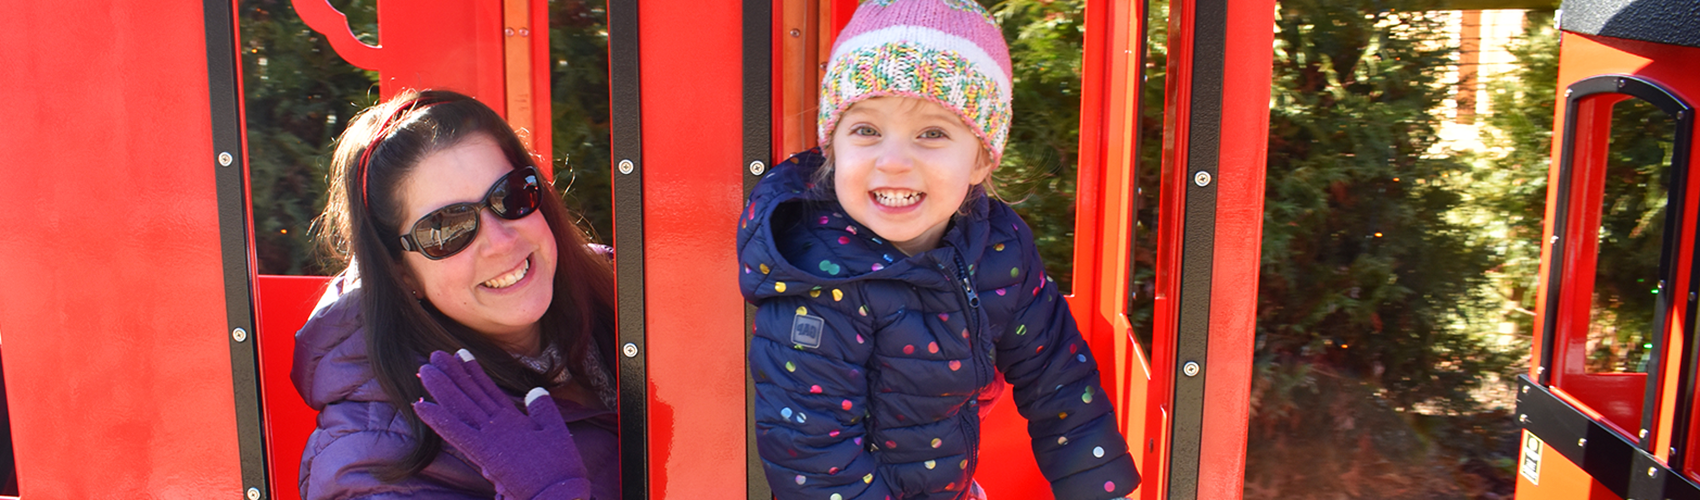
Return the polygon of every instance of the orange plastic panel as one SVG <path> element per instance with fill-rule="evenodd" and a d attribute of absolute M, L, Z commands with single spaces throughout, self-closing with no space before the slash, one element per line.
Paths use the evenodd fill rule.
<path fill-rule="evenodd" d="M 260 275 L 255 281 L 257 310 L 256 339 L 259 351 L 260 379 L 265 414 L 267 459 L 274 500 L 299 500 L 299 466 L 305 443 L 316 426 L 316 412 L 307 406 L 293 386 L 290 376 L 293 360 L 294 336 L 308 318 L 324 290 L 329 278 L 314 276 L 282 276 Z"/>
<path fill-rule="evenodd" d="M 1516 486 L 1514 500 L 1619 500 L 1621 499 L 1560 453 L 1550 450 L 1545 450 L 1540 455 L 1538 478 L 1539 484 L 1535 483 L 1519 472 L 1516 478 Z M 1530 435 L 1527 431 L 1522 431 L 1523 440 L 1528 440 Z M 1518 465 L 1520 469 L 1527 464 L 1520 460 Z"/>
<path fill-rule="evenodd" d="M 221 256 L 204 21 L 201 2 L 149 2 L 89 0 L 73 2 L 9 2 L 0 20 L 0 85 L 9 95 L 7 119 L 0 120 L 0 151 L 5 151 L 5 180 L 0 182 L 0 228 L 0 328 L 5 336 L 6 373 L 21 497 L 33 500 L 109 498 L 143 499 L 242 498 L 242 491 Z"/>

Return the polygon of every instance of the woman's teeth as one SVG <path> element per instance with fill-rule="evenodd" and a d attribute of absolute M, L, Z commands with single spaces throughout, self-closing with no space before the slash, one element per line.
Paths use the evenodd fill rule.
<path fill-rule="evenodd" d="M 924 194 L 911 191 L 873 191 L 871 193 L 878 204 L 889 207 L 897 208 L 906 207 L 919 202 Z"/>
<path fill-rule="evenodd" d="M 495 289 L 501 289 L 511 286 L 521 280 L 526 276 L 530 266 L 529 258 L 523 262 L 521 266 L 515 270 L 482 283 L 483 286 Z"/>

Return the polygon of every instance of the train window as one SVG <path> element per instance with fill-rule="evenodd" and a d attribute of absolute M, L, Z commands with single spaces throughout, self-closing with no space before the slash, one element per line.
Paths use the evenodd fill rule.
<path fill-rule="evenodd" d="M 348 64 L 323 34 L 304 23 L 292 0 L 262 0 L 242 3 L 240 12 L 250 180 L 258 275 L 324 275 L 336 272 L 315 251 L 311 224 L 325 204 L 325 178 L 334 142 L 356 112 L 380 101 L 379 73 Z M 583 215 L 579 223 L 596 242 L 612 243 L 609 167 L 609 130 L 606 7 L 603 2 L 549 1 L 551 109 L 551 170 L 568 206 Z M 376 0 L 331 0 L 330 4 L 343 14 L 354 37 L 367 45 L 379 42 Z"/>
<path fill-rule="evenodd" d="M 1654 339 L 1657 299 L 1662 287 L 1661 258 L 1666 236 L 1666 210 L 1671 178 L 1671 139 L 1674 135 L 1674 122 L 1651 104 L 1641 99 L 1627 99 L 1612 106 L 1610 141 L 1603 182 L 1595 258 L 1590 320 L 1587 324 L 1585 366 L 1587 373 L 1646 373 Z"/>
<path fill-rule="evenodd" d="M 1679 127 L 1684 105 L 1652 83 L 1629 77 L 1603 76 L 1581 80 L 1569 88 L 1558 183 L 1549 274 L 1542 284 L 1547 287 L 1542 352 L 1543 380 L 1630 439 L 1647 448 L 1672 437 L 1660 432 L 1659 398 L 1668 397 L 1662 371 L 1682 364 L 1669 361 L 1670 334 L 1682 328 L 1670 322 L 1684 317 L 1693 285 L 1682 273 L 1683 252 L 1693 253 L 1680 242 L 1697 236 L 1681 224 L 1690 177 L 1679 161 Z"/>

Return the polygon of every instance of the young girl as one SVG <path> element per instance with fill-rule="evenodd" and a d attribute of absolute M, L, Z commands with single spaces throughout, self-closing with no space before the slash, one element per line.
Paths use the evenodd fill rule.
<path fill-rule="evenodd" d="M 292 381 L 307 403 L 320 413 L 301 460 L 299 483 L 303 499 L 356 498 L 615 498 L 620 494 L 612 359 L 602 351 L 613 343 L 613 278 L 606 257 L 588 248 L 570 213 L 541 176 L 533 160 L 509 126 L 492 109 L 466 96 L 444 91 L 408 92 L 357 115 L 337 143 L 320 235 L 330 252 L 347 265 L 296 338 Z M 526 415 L 508 402 L 525 393 Z"/>
<path fill-rule="evenodd" d="M 1140 481 L 1092 358 L 1055 286 L 1045 277 L 1031 231 L 1008 206 L 987 196 L 985 184 L 1001 157 L 1010 119 L 1010 62 L 997 25 L 973 0 L 870 0 L 862 3 L 837 41 L 821 88 L 819 136 L 823 149 L 794 155 L 760 182 L 740 220 L 741 289 L 758 308 L 749 356 L 757 387 L 757 442 L 772 489 L 779 499 L 850 499 L 985 498 L 973 479 L 978 460 L 980 418 L 1008 381 L 1014 385 L 1016 405 L 1028 420 L 1035 458 L 1058 500 L 1124 498 Z"/>

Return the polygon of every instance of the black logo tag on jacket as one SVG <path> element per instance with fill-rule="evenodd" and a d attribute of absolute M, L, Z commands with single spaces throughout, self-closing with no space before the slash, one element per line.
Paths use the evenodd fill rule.
<path fill-rule="evenodd" d="M 825 319 L 806 314 L 795 315 L 790 337 L 793 343 L 800 346 L 811 348 L 819 348 Z"/>

